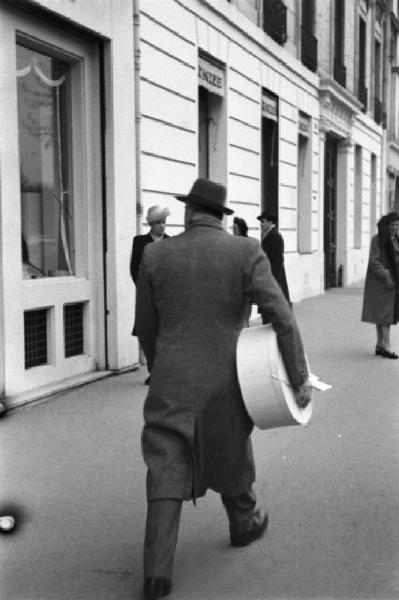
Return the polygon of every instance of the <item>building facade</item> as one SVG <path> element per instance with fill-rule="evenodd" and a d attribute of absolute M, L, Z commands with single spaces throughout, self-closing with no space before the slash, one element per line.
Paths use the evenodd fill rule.
<path fill-rule="evenodd" d="M 386 175 L 387 181 L 386 190 L 387 196 L 386 201 L 389 209 L 399 212 L 399 95 L 399 49 L 398 45 L 399 25 L 399 3 L 392 0 L 389 4 L 389 11 L 386 15 L 383 26 L 385 42 L 383 52 L 383 76 L 385 83 L 383 87 L 383 115 L 386 126 Z"/>
<path fill-rule="evenodd" d="M 135 124 L 130 112 L 134 103 L 134 78 L 133 5 L 130 0 L 118 0 L 118 11 L 111 0 L 76 2 L 66 0 L 20 1 L 0 2 L 0 210 L 1 246 L 0 378 L 2 394 L 10 406 L 108 371 L 129 367 L 138 360 L 137 349 L 131 338 L 133 294 L 128 268 L 132 236 L 135 232 Z"/>
<path fill-rule="evenodd" d="M 294 19 L 288 17 L 282 2 L 245 2 L 173 0 L 140 2 L 140 67 L 141 211 L 145 213 L 148 206 L 155 203 L 168 204 L 172 212 L 169 229 L 174 234 L 182 229 L 184 207 L 173 198 L 176 193 L 187 193 L 196 176 L 208 177 L 227 185 L 229 206 L 249 224 L 249 234 L 259 239 L 259 222 L 256 218 L 263 209 L 277 213 L 285 244 L 285 257 L 291 295 L 294 301 L 323 292 L 323 257 L 320 203 L 319 77 L 296 57 Z M 270 13 L 267 4 L 277 5 L 277 11 Z M 232 222 L 230 218 L 224 225 L 231 231 Z M 270 14 L 275 15 L 269 28 Z"/>
<path fill-rule="evenodd" d="M 386 74 L 386 55 L 392 56 L 397 50 L 390 38 L 397 24 L 397 6 L 382 0 L 354 0 L 349 3 L 342 0 L 205 0 L 193 2 L 181 0 L 149 1 L 140 2 L 141 58 L 140 98 L 142 135 L 141 162 L 143 171 L 141 211 L 154 201 L 173 204 L 172 233 L 181 230 L 182 215 L 173 198 L 174 194 L 187 191 L 196 175 L 208 176 L 227 184 L 231 207 L 249 223 L 251 236 L 260 237 L 256 215 L 263 209 L 276 212 L 285 242 L 285 261 L 290 290 L 294 301 L 318 294 L 331 287 L 350 284 L 364 276 L 367 263 L 370 237 L 375 233 L 378 217 L 395 204 L 397 166 L 395 66 Z"/>
<path fill-rule="evenodd" d="M 379 215 L 387 208 L 384 201 L 385 171 L 385 136 L 382 111 L 383 22 L 386 12 L 385 3 L 360 1 L 349 3 L 338 0 L 318 4 L 318 19 L 319 37 L 325 41 L 320 47 L 319 58 L 321 133 L 324 147 L 324 232 L 325 278 L 326 288 L 349 284 L 364 277 L 367 264 L 370 238 L 376 232 L 375 226 Z"/>
<path fill-rule="evenodd" d="M 17 0 L 0 0 L 0 259 L 3 273 L 0 282 L 0 391 L 10 406 L 107 373 L 136 366 L 139 359 L 137 339 L 131 336 L 134 308 L 134 290 L 128 270 L 133 235 L 146 230 L 145 215 L 151 205 L 169 206 L 168 233 L 174 235 L 182 231 L 184 205 L 174 199 L 176 194 L 187 193 L 198 175 L 227 184 L 229 206 L 249 224 L 249 235 L 260 240 L 259 213 L 263 210 L 276 213 L 285 243 L 285 263 L 291 298 L 294 302 L 364 278 L 370 241 L 380 214 L 399 205 L 398 43 L 398 2 L 389 0 Z M 231 232 L 231 216 L 223 224 Z"/>

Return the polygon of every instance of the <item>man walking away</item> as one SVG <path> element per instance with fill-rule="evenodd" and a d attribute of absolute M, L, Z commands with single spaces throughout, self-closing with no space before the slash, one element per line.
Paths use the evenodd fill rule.
<path fill-rule="evenodd" d="M 172 586 L 172 573 L 182 502 L 203 496 L 209 488 L 220 494 L 228 516 L 232 546 L 245 546 L 261 537 L 266 530 L 268 518 L 264 510 L 257 507 L 254 490 L 255 470 L 250 436 L 253 426 L 243 403 L 236 371 L 236 349 L 239 333 L 244 326 L 249 304 L 253 301 L 272 323 L 277 335 L 288 377 L 295 390 L 298 406 L 305 407 L 310 400 L 310 389 L 307 384 L 308 373 L 301 337 L 289 305 L 272 275 L 268 259 L 255 239 L 229 235 L 222 227 L 222 215 L 234 212 L 225 206 L 226 187 L 205 179 L 196 179 L 188 195 L 175 197 L 185 203 L 185 232 L 159 244 L 149 244 L 144 253 L 139 278 L 136 311 L 137 333 L 151 368 L 151 383 L 145 403 L 142 449 L 147 468 L 147 499 L 148 505 L 144 549 L 144 598 L 154 600 L 170 593 Z"/>

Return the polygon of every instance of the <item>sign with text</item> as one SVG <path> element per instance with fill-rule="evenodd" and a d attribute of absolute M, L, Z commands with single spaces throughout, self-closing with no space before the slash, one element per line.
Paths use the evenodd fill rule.
<path fill-rule="evenodd" d="M 263 91 L 262 98 L 262 117 L 276 121 L 278 121 L 278 99 L 275 97 L 264 92 Z"/>
<path fill-rule="evenodd" d="M 311 126 L 311 120 L 309 116 L 304 113 L 300 112 L 299 113 L 298 125 L 299 127 L 299 134 L 305 137 L 309 137 L 311 129 L 310 124 Z"/>
<path fill-rule="evenodd" d="M 198 85 L 204 87 L 210 92 L 224 97 L 224 86 L 225 74 L 223 69 L 199 56 L 198 73 Z"/>

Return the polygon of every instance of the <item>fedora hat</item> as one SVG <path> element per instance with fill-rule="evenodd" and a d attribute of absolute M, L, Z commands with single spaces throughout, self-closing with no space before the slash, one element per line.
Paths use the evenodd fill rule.
<path fill-rule="evenodd" d="M 277 215 L 274 213 L 267 211 L 263 211 L 257 218 L 257 220 L 268 219 L 266 220 L 273 222 L 275 225 L 277 222 Z"/>
<path fill-rule="evenodd" d="M 216 212 L 221 212 L 225 214 L 230 215 L 235 212 L 231 209 L 226 207 L 225 204 L 227 190 L 225 186 L 223 185 L 204 178 L 198 178 L 194 183 L 188 195 L 175 195 L 176 198 L 181 201 L 203 207 Z"/>

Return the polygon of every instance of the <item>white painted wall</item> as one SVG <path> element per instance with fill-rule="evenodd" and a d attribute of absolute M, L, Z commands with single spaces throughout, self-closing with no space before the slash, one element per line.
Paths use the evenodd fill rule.
<path fill-rule="evenodd" d="M 197 73 L 198 53 L 201 49 L 225 64 L 226 88 L 227 139 L 228 143 L 224 177 L 220 174 L 219 181 L 227 181 L 229 203 L 237 215 L 247 220 L 250 235 L 260 239 L 259 222 L 256 218 L 261 209 L 261 95 L 263 86 L 280 97 L 279 153 L 280 157 L 280 228 L 285 240 L 287 277 L 293 301 L 324 291 L 320 285 L 322 264 L 319 240 L 319 177 L 318 122 L 319 116 L 318 77 L 307 70 L 291 53 L 274 42 L 258 27 L 238 13 L 235 6 L 215 0 L 203 2 L 164 0 L 152 0 L 141 3 L 142 42 L 141 81 L 142 140 L 142 194 L 144 215 L 151 204 L 167 204 L 172 213 L 168 220 L 168 233 L 177 233 L 183 225 L 183 207 L 174 198 L 175 193 L 187 193 L 197 175 L 198 155 L 198 109 L 197 102 L 198 88 Z M 299 109 L 312 118 L 312 241 L 312 254 L 298 255 L 296 234 L 297 212 L 297 142 Z M 226 228 L 231 231 L 232 221 L 232 217 L 226 221 Z"/>
<path fill-rule="evenodd" d="M 350 193 L 348 199 L 347 244 L 347 269 L 346 284 L 348 285 L 361 279 L 365 276 L 368 260 L 370 240 L 370 236 L 378 231 L 371 231 L 370 214 L 371 172 L 371 154 L 375 154 L 377 167 L 376 174 L 376 222 L 386 209 L 382 204 L 382 159 L 384 152 L 384 138 L 382 130 L 372 119 L 363 113 L 358 114 L 353 125 L 353 143 L 362 147 L 362 224 L 361 247 L 355 249 L 353 243 L 354 235 L 354 151 L 352 155 L 352 160 L 349 165 L 351 184 Z"/>

